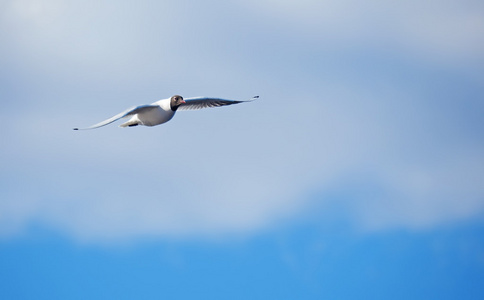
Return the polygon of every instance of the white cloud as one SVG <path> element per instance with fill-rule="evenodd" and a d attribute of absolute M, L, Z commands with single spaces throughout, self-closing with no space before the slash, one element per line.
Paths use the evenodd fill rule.
<path fill-rule="evenodd" d="M 251 2 L 271 19 L 261 19 L 256 11 L 225 17 L 221 11 L 190 9 L 189 5 L 172 6 L 147 2 L 135 9 L 128 4 L 88 8 L 78 2 L 51 16 L 49 23 L 33 28 L 18 27 L 21 22 L 12 19 L 3 22 L 15 29 L 7 34 L 11 45 L 2 61 L 14 86 L 1 99 L 13 99 L 0 114 L 7 130 L 2 134 L 6 144 L 0 150 L 5 162 L 1 172 L 0 233 L 13 235 L 33 222 L 47 224 L 81 239 L 106 241 L 149 235 L 175 236 L 244 234 L 267 228 L 289 218 L 295 218 L 337 199 L 358 227 L 375 230 L 397 227 L 423 228 L 478 215 L 483 209 L 483 144 L 460 134 L 466 130 L 459 127 L 468 120 L 452 110 L 457 106 L 428 103 L 429 91 L 411 85 L 408 77 L 379 75 L 377 66 L 369 73 L 365 64 L 348 67 L 346 54 L 337 51 L 308 57 L 307 47 L 325 48 L 329 40 L 335 48 L 351 45 L 354 52 L 368 51 L 367 41 L 404 46 L 418 54 L 412 64 L 429 63 L 421 58 L 436 50 L 448 59 L 481 62 L 482 53 L 463 46 L 446 47 L 460 39 L 466 45 L 482 46 L 481 26 L 479 10 L 471 11 L 454 3 L 453 10 L 442 7 L 431 13 L 433 5 L 423 4 L 414 13 L 412 3 L 391 5 L 345 2 Z M 97 122 L 132 105 L 152 102 L 171 93 L 187 96 L 210 95 L 243 99 L 260 92 L 261 99 L 253 103 L 218 109 L 178 113 L 172 121 L 159 127 L 119 129 L 115 125 L 88 132 L 73 132 L 70 128 Z M 408 72 L 409 65 L 394 63 L 395 73 Z M 315 190 L 323 195 L 335 190 L 340 197 L 313 197 Z M 433 82 L 435 74 L 419 74 L 423 82 Z M 462 34 L 450 34 L 452 41 L 445 40 L 444 33 L 457 28 Z M 446 68 L 447 62 L 437 59 L 428 64 Z M 45 16 L 34 11 L 46 9 L 41 7 L 25 15 L 30 18 Z M 305 31 L 306 43 L 294 35 Z M 232 18 L 235 25 L 217 23 Z M 268 33 L 276 35 L 268 44 Z M 456 84 L 454 94 L 463 89 Z M 233 12 L 241 7 L 228 7 Z M 388 20 L 388 28 L 380 28 Z M 305 43 L 296 48 L 295 42 Z M 407 14 L 414 17 L 409 23 Z"/>

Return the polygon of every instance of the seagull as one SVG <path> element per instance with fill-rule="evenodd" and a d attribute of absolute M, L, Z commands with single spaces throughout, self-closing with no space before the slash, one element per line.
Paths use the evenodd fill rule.
<path fill-rule="evenodd" d="M 177 110 L 196 110 L 209 107 L 217 107 L 253 101 L 259 98 L 259 96 L 255 96 L 248 100 L 244 101 L 231 100 L 208 97 L 196 97 L 183 99 L 183 97 L 179 95 L 175 95 L 170 98 L 160 100 L 148 105 L 142 105 L 130 108 L 106 120 L 85 128 L 72 128 L 75 130 L 86 130 L 98 128 L 114 122 L 122 118 L 132 117 L 128 121 L 120 125 L 119 127 L 132 127 L 140 125 L 149 126 L 156 126 L 167 122 L 173 118 Z"/>

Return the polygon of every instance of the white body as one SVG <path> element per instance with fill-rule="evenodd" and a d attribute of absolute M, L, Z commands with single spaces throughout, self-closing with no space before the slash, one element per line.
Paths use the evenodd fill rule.
<path fill-rule="evenodd" d="M 155 107 L 150 109 L 146 109 L 132 116 L 129 121 L 120 125 L 120 127 L 125 127 L 133 124 L 140 124 L 146 126 L 154 126 L 162 124 L 167 122 L 172 119 L 176 112 L 172 110 L 170 106 L 170 98 L 157 101 L 150 105 Z"/>

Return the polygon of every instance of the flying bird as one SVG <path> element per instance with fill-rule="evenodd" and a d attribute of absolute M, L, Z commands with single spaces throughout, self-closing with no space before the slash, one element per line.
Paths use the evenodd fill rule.
<path fill-rule="evenodd" d="M 120 127 L 132 127 L 140 125 L 149 126 L 156 126 L 167 122 L 172 119 L 177 110 L 196 110 L 209 107 L 217 107 L 253 101 L 260 97 L 259 96 L 255 96 L 248 100 L 244 101 L 231 100 L 207 97 L 196 97 L 183 99 L 183 96 L 175 95 L 170 98 L 160 100 L 148 105 L 143 105 L 130 108 L 108 119 L 93 125 L 86 128 L 74 128 L 74 130 L 85 130 L 98 128 L 114 122 L 122 118 L 132 117 L 128 121 L 120 125 Z"/>

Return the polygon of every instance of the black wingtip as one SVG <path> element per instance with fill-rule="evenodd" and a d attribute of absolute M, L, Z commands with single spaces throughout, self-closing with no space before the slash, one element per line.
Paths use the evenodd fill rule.
<path fill-rule="evenodd" d="M 73 130 L 79 130 L 79 128 L 73 128 Z"/>

